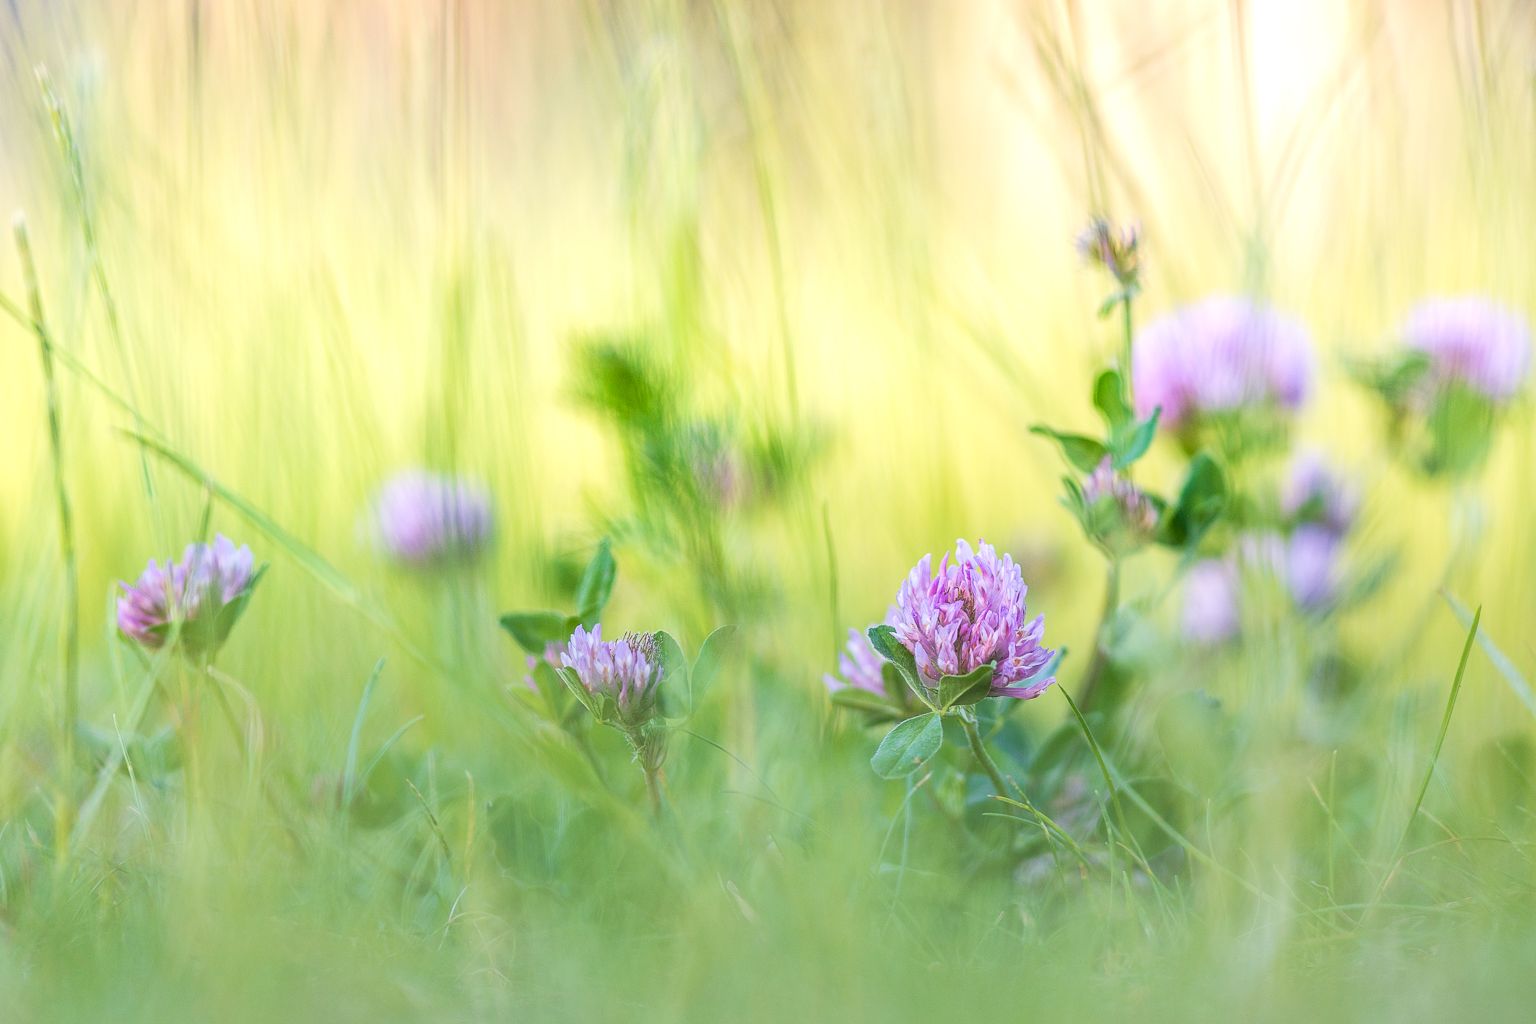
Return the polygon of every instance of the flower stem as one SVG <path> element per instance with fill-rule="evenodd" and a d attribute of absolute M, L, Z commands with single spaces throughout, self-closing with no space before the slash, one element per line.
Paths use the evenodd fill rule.
<path fill-rule="evenodd" d="M 622 729 L 645 776 L 647 791 L 653 815 L 659 822 L 662 815 L 662 796 L 660 778 L 661 765 L 664 759 L 664 746 L 657 745 L 663 739 L 654 732 L 647 734 L 644 727 L 630 725 Z"/>
<path fill-rule="evenodd" d="M 201 669 L 182 664 L 177 669 L 180 697 L 175 726 L 182 749 L 183 763 L 183 777 L 186 797 L 183 808 L 187 827 L 189 832 L 203 798 L 204 782 L 204 759 L 202 747 L 202 693 L 192 676 L 201 674 Z"/>
<path fill-rule="evenodd" d="M 1091 706 L 1105 671 L 1108 666 L 1108 651 L 1104 636 L 1110 620 L 1119 606 L 1120 576 L 1120 563 L 1118 558 L 1111 558 L 1108 567 L 1105 590 L 1105 599 L 1099 623 L 1094 635 L 1094 649 L 1079 691 L 1079 705 L 1085 709 Z"/>
<path fill-rule="evenodd" d="M 217 668 L 210 661 L 203 666 L 204 672 L 213 684 L 212 689 L 233 735 L 237 748 L 250 776 L 254 777 L 255 773 L 254 752 L 248 738 L 247 728 L 241 725 L 227 696 L 224 691 L 224 686 L 239 687 L 235 679 Z"/>
<path fill-rule="evenodd" d="M 647 790 L 653 815 L 659 820 L 662 815 L 661 793 L 659 779 L 659 770 L 652 768 L 648 765 L 642 764 L 646 780 Z"/>
<path fill-rule="evenodd" d="M 995 762 L 987 751 L 980 736 L 974 716 L 970 714 L 962 714 L 960 718 L 973 756 L 992 782 L 998 796 L 1007 796 L 1010 790 L 1009 782 L 1004 782 L 1004 777 Z M 1023 794 L 1020 788 L 1015 782 L 1010 788 Z"/>
<path fill-rule="evenodd" d="M 1122 335 L 1121 376 L 1126 401 L 1134 408 L 1132 385 L 1132 353 L 1133 331 L 1132 300 L 1127 293 L 1121 301 L 1122 321 Z"/>
<path fill-rule="evenodd" d="M 160 688 L 160 676 L 171 655 L 170 649 L 164 649 L 148 665 L 140 688 L 123 722 L 118 723 L 114 714 L 113 719 L 120 740 L 97 773 L 94 785 L 81 805 L 69 839 L 69 850 L 75 850 L 88 832 L 90 825 L 103 803 L 111 783 L 127 758 L 126 748 L 121 738 L 124 732 L 131 735 L 139 730 L 148 712 L 154 696 Z"/>

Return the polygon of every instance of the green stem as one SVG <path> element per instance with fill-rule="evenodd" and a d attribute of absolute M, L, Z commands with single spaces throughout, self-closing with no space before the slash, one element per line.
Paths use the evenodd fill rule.
<path fill-rule="evenodd" d="M 54 371 L 53 348 L 46 325 L 37 274 L 24 217 L 18 212 L 14 222 L 14 234 L 28 297 L 33 330 L 38 340 L 44 378 L 51 459 L 54 473 L 61 552 L 64 568 L 67 607 L 65 625 L 63 699 L 61 738 L 64 764 L 73 765 L 75 736 L 78 724 L 79 628 L 78 572 L 71 506 L 64 474 L 60 405 L 57 383 Z"/>
<path fill-rule="evenodd" d="M 1132 387 L 1132 355 L 1133 333 L 1132 301 L 1128 295 L 1120 302 L 1122 314 L 1122 336 L 1121 374 L 1126 400 L 1134 407 Z"/>
<path fill-rule="evenodd" d="M 242 727 L 228 698 L 223 689 L 225 685 L 234 683 L 234 679 L 219 670 L 210 662 L 203 666 L 204 673 L 208 676 L 224 717 L 231 730 L 242 760 L 246 763 L 248 773 L 254 776 L 255 768 L 252 756 L 253 752 L 248 741 L 246 729 Z"/>
<path fill-rule="evenodd" d="M 126 759 L 126 751 L 121 740 L 124 731 L 130 735 L 137 733 L 147 715 L 154 695 L 160 684 L 160 675 L 171 655 L 170 648 L 160 651 L 146 669 L 144 678 L 124 721 L 116 724 L 120 742 L 107 757 L 97 774 L 93 787 L 81 805 L 69 841 L 68 849 L 76 850 L 89 831 L 90 826 L 103 803 L 110 785 Z"/>
<path fill-rule="evenodd" d="M 183 810 L 189 833 L 196 816 L 196 810 L 202 801 L 204 782 L 204 762 L 202 746 L 202 712 L 201 689 L 196 684 L 197 669 L 182 662 L 177 668 L 180 697 L 175 728 L 182 748 L 185 795 Z"/>
<path fill-rule="evenodd" d="M 626 725 L 622 729 L 645 776 L 647 792 L 653 816 L 659 821 L 662 815 L 662 795 L 659 775 L 664 758 L 664 738 L 654 732 L 647 734 L 645 725 Z"/>
<path fill-rule="evenodd" d="M 232 676 L 216 667 L 210 660 L 202 666 L 204 672 L 234 737 L 238 751 L 245 765 L 247 785 L 258 792 L 266 801 L 294 844 L 295 849 L 303 849 L 303 837 L 286 809 L 279 801 L 277 794 L 261 777 L 258 761 L 263 733 L 258 732 L 253 743 L 249 723 L 254 722 L 259 725 L 259 708 L 249 695 L 249 691 Z M 237 690 L 248 703 L 247 726 L 242 727 L 233 707 L 224 691 L 226 687 Z"/>
<path fill-rule="evenodd" d="M 659 820 L 662 814 L 661 793 L 659 779 L 659 772 L 646 764 L 642 764 L 646 780 L 647 790 L 653 815 Z"/>
<path fill-rule="evenodd" d="M 1091 706 L 1103 676 L 1108 666 L 1109 657 L 1105 637 L 1109 622 L 1119 605 L 1120 577 L 1120 563 L 1118 558 L 1112 558 L 1109 563 L 1106 582 L 1104 603 L 1099 622 L 1094 635 L 1094 649 L 1080 689 L 1080 704 L 1084 709 Z"/>
<path fill-rule="evenodd" d="M 962 714 L 960 718 L 973 756 L 992 782 L 998 796 L 1006 797 L 1010 790 L 1009 784 L 986 749 L 980 736 L 974 716 L 969 714 Z M 1023 794 L 1016 783 L 1010 788 Z"/>

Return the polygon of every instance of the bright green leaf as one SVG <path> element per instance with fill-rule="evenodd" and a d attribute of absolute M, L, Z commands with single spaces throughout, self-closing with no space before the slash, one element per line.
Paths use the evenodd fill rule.
<path fill-rule="evenodd" d="M 897 724 L 881 741 L 871 760 L 871 765 L 876 774 L 887 779 L 903 778 L 919 770 L 940 750 L 943 739 L 942 721 L 939 715 L 930 713 L 910 718 Z"/>
<path fill-rule="evenodd" d="M 1426 421 L 1431 447 L 1424 460 L 1425 469 L 1432 474 L 1464 475 L 1480 467 L 1487 455 L 1493 440 L 1493 408 L 1488 399 L 1466 387 L 1453 387 L 1445 390 L 1436 401 Z"/>
<path fill-rule="evenodd" d="M 946 710 L 955 707 L 973 705 L 988 696 L 994 673 L 994 665 L 985 664 L 964 675 L 941 677 L 938 689 L 939 708 Z"/>
<path fill-rule="evenodd" d="M 1227 496 L 1225 476 L 1215 461 L 1206 453 L 1200 452 L 1193 457 L 1178 499 L 1170 514 L 1164 516 L 1158 541 L 1168 546 L 1182 547 L 1194 545 L 1226 510 Z"/>
<path fill-rule="evenodd" d="M 577 616 L 589 630 L 597 621 L 611 594 L 616 577 L 617 567 L 611 552 L 611 545 L 608 538 L 604 538 L 599 544 L 597 551 L 585 569 L 576 594 Z"/>
<path fill-rule="evenodd" d="M 692 713 L 693 708 L 687 659 L 678 641 L 665 631 L 656 631 L 653 635 L 656 642 L 658 655 L 661 665 L 660 694 L 667 717 L 680 718 Z"/>
<path fill-rule="evenodd" d="M 1139 460 L 1148 450 L 1155 436 L 1161 410 L 1159 406 L 1147 419 L 1138 422 L 1122 437 L 1117 437 L 1113 462 L 1114 468 L 1123 469 Z"/>
<path fill-rule="evenodd" d="M 540 658 L 549 643 L 563 644 L 568 641 L 575 628 L 566 615 L 552 611 L 506 613 L 500 619 L 500 624 L 526 652 Z"/>
<path fill-rule="evenodd" d="M 723 625 L 714 630 L 704 641 L 689 676 L 691 703 L 695 707 L 737 648 L 737 631 L 735 625 Z"/>
<path fill-rule="evenodd" d="M 244 613 L 255 590 L 267 571 L 269 564 L 263 564 L 255 570 L 243 591 L 232 601 L 220 610 L 214 622 L 212 642 L 214 646 L 221 645 L 237 622 Z"/>
<path fill-rule="evenodd" d="M 1058 432 L 1041 424 L 1030 428 L 1032 433 L 1055 440 L 1060 446 L 1067 461 L 1083 473 L 1091 473 L 1107 455 L 1106 447 L 1099 441 L 1080 435 Z"/>
<path fill-rule="evenodd" d="M 870 642 L 875 651 L 896 667 L 907 686 L 925 705 L 932 706 L 930 698 L 925 687 L 921 684 L 914 656 L 897 638 L 893 627 L 882 624 L 870 628 L 867 634 Z"/>
<path fill-rule="evenodd" d="M 562 666 L 554 670 L 557 676 L 564 684 L 569 692 L 596 718 L 603 720 L 593 695 L 583 686 L 573 670 Z"/>
<path fill-rule="evenodd" d="M 569 707 L 560 698 L 562 688 L 556 677 L 554 667 L 541 659 L 534 667 L 529 674 L 534 683 L 535 687 L 543 698 L 549 711 L 551 719 L 559 720 L 564 707 Z"/>
<path fill-rule="evenodd" d="M 1103 416 L 1112 433 L 1117 433 L 1133 419 L 1134 413 L 1126 398 L 1123 381 L 1119 372 L 1113 369 L 1108 369 L 1099 374 L 1095 381 L 1093 392 L 1093 401 L 1095 406 Z"/>

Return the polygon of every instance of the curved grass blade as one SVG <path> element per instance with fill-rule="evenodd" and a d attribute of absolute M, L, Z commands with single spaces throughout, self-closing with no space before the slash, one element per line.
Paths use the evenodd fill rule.
<path fill-rule="evenodd" d="M 1498 647 L 1485 631 L 1478 630 L 1477 642 L 1496 669 L 1528 710 L 1536 716 L 1536 694 L 1510 658 Z M 1441 595 L 1464 628 L 1469 628 L 1473 620 L 1473 614 L 1451 594 L 1442 590 Z"/>
<path fill-rule="evenodd" d="M 1399 840 L 1394 855 L 1402 846 L 1414 821 L 1417 817 L 1432 780 L 1448 731 L 1452 715 L 1458 699 L 1473 643 L 1478 634 L 1482 609 L 1480 606 L 1474 613 L 1458 664 L 1429 763 L 1411 812 L 1405 824 L 1402 836 Z"/>
<path fill-rule="evenodd" d="M 373 692 L 385 666 L 385 659 L 381 657 L 377 662 L 366 683 L 357 709 L 349 739 L 343 775 L 343 807 L 350 807 L 354 796 L 356 787 L 356 764 L 361 730 Z"/>

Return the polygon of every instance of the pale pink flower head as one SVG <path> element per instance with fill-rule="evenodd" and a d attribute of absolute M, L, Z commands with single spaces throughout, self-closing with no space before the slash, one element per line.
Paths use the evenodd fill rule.
<path fill-rule="evenodd" d="M 1296 528 L 1286 540 L 1284 571 L 1285 583 L 1292 598 L 1301 609 L 1312 611 L 1322 610 L 1332 604 L 1341 586 L 1341 537 L 1323 524 L 1305 524 Z"/>
<path fill-rule="evenodd" d="M 1083 499 L 1090 511 L 1097 534 L 1094 538 L 1113 550 L 1131 550 L 1150 539 L 1158 527 L 1160 515 L 1157 505 L 1123 473 L 1114 469 L 1111 458 L 1107 455 L 1083 483 Z M 1099 512 L 1108 512 L 1107 518 Z"/>
<path fill-rule="evenodd" d="M 1240 629 L 1239 599 L 1240 595 L 1240 578 L 1231 563 L 1223 559 L 1212 558 L 1200 561 L 1191 567 L 1185 575 L 1181 624 L 1183 636 L 1200 645 L 1216 645 L 1234 637 Z"/>
<path fill-rule="evenodd" d="M 882 672 L 884 661 L 871 645 L 866 633 L 850 627 L 846 646 L 838 658 L 838 674 L 824 674 L 823 680 L 829 692 L 852 688 L 866 691 L 881 696 L 886 695 Z"/>
<path fill-rule="evenodd" d="M 655 634 L 628 632 L 615 641 L 603 641 L 601 624 L 596 624 L 590 632 L 578 625 L 565 649 L 559 656 L 561 665 L 573 672 L 582 687 L 591 695 L 611 698 L 623 718 L 632 722 L 647 718 L 655 707 L 664 670 L 661 654 Z"/>
<path fill-rule="evenodd" d="M 1289 411 L 1301 407 L 1309 393 L 1314 369 L 1309 333 L 1299 321 L 1259 301 L 1242 297 L 1212 297 L 1174 311 L 1148 324 L 1137 333 L 1132 353 L 1133 391 L 1138 412 L 1144 417 L 1160 406 L 1162 423 L 1173 429 L 1205 414 L 1222 413 L 1257 406 Z"/>
<path fill-rule="evenodd" d="M 211 653 L 223 644 L 261 575 L 254 567 L 252 551 L 246 545 L 238 546 L 220 533 L 211 544 L 189 544 L 180 561 L 167 561 L 163 566 L 152 559 L 135 584 L 120 583 L 123 593 L 117 604 L 117 623 L 122 634 L 151 649 L 159 649 L 176 635 L 184 652 L 195 656 Z"/>
<path fill-rule="evenodd" d="M 523 680 L 524 684 L 529 690 L 537 692 L 538 688 L 534 675 L 541 664 L 547 665 L 551 668 L 557 668 L 561 666 L 560 657 L 563 649 L 557 642 L 547 642 L 541 655 L 537 656 L 528 653 L 525 658 L 526 672 Z"/>
<path fill-rule="evenodd" d="M 374 501 L 374 513 L 379 540 L 386 551 L 398 561 L 417 567 L 474 558 L 490 543 L 494 522 L 489 491 L 467 479 L 412 469 L 395 476 L 381 487 Z"/>
<path fill-rule="evenodd" d="M 1053 677 L 1035 679 L 1050 663 L 1055 652 L 1042 646 L 1044 616 L 1027 619 L 1026 588 L 1020 569 L 1006 553 L 1000 559 L 992 546 L 982 541 L 974 551 L 964 539 L 957 541 L 953 559 L 946 553 L 934 573 L 930 554 L 922 558 L 899 589 L 891 622 L 898 641 L 912 653 L 922 683 L 936 687 L 944 676 L 964 675 L 988 663 L 995 664 L 990 695 L 1029 699 L 1040 695 L 1055 681 Z"/>
<path fill-rule="evenodd" d="M 1095 217 L 1078 236 L 1075 245 L 1085 262 L 1102 267 L 1111 274 L 1122 287 L 1129 288 L 1137 283 L 1140 272 L 1140 231 L 1137 225 L 1116 226 L 1103 217 Z"/>
<path fill-rule="evenodd" d="M 1429 299 L 1419 303 L 1409 313 L 1400 331 L 1405 345 L 1428 356 L 1431 384 L 1442 387 L 1455 383 L 1475 391 L 1494 403 L 1502 403 L 1516 395 L 1524 383 L 1530 359 L 1531 333 L 1527 320 L 1519 313 L 1478 295 Z"/>
<path fill-rule="evenodd" d="M 1349 532 L 1355 521 L 1359 507 L 1359 492 L 1353 485 L 1331 467 L 1318 452 L 1309 450 L 1298 454 L 1291 460 L 1281 498 L 1282 511 L 1288 519 L 1305 521 L 1323 526 L 1336 535 L 1341 536 Z"/>
<path fill-rule="evenodd" d="M 1240 632 L 1245 587 L 1265 578 L 1279 584 L 1297 609 L 1315 614 L 1332 606 L 1340 590 L 1343 539 L 1324 524 L 1303 523 L 1286 536 L 1272 532 L 1245 534 L 1227 557 L 1206 559 L 1193 566 L 1185 575 L 1182 631 L 1185 638 L 1199 645 L 1216 645 L 1231 639 Z"/>

